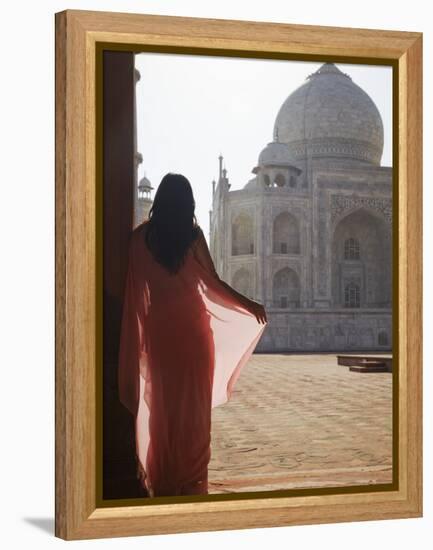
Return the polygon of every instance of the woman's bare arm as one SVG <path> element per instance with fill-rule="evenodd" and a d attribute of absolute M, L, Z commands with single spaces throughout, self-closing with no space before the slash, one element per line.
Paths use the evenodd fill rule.
<path fill-rule="evenodd" d="M 193 246 L 193 250 L 194 256 L 201 265 L 215 277 L 222 286 L 223 286 L 249 310 L 253 312 L 266 320 L 266 315 L 262 306 L 237 291 L 227 283 L 220 278 L 216 270 L 208 247 L 207 242 L 201 229 L 199 229 L 199 234 Z"/>

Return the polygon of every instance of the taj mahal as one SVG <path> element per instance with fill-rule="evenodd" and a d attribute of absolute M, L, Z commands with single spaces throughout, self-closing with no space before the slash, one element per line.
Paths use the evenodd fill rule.
<path fill-rule="evenodd" d="M 210 249 L 218 274 L 240 292 L 263 304 L 267 312 L 269 323 L 256 349 L 264 351 L 289 350 L 390 350 L 392 338 L 392 168 L 380 166 L 383 148 L 383 123 L 377 107 L 366 93 L 332 63 L 325 63 L 283 101 L 275 120 L 272 141 L 259 153 L 257 165 L 252 168 L 253 176 L 242 189 L 230 191 L 230 184 L 220 156 L 219 179 L 213 183 L 212 208 L 210 215 Z"/>
<path fill-rule="evenodd" d="M 241 293 L 263 304 L 267 312 L 268 324 L 256 349 L 265 352 L 298 351 L 391 351 L 392 344 L 392 167 L 381 166 L 384 140 L 383 122 L 378 109 L 369 95 L 333 63 L 324 63 L 317 71 L 311 74 L 284 101 L 275 117 L 272 140 L 263 148 L 252 171 L 253 177 L 240 189 L 232 190 L 222 156 L 219 157 L 219 176 L 211 185 L 211 200 L 209 241 L 211 253 L 219 276 Z M 137 208 L 142 212 L 150 207 L 150 182 L 144 177 L 138 186 Z"/>

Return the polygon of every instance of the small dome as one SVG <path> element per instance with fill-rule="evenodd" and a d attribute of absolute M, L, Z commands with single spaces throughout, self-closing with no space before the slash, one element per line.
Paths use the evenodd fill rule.
<path fill-rule="evenodd" d="M 258 187 L 258 179 L 257 177 L 253 177 L 244 185 L 243 189 L 254 189 Z"/>
<path fill-rule="evenodd" d="M 314 157 L 343 157 L 366 161 L 379 166 L 383 150 L 383 125 L 381 116 L 375 104 L 366 92 L 352 81 L 351 77 L 341 71 L 332 63 L 325 63 L 315 72 L 308 76 L 305 82 L 286 98 L 277 115 L 274 126 L 274 139 L 287 144 L 287 155 L 294 160 L 305 158 L 308 147 Z"/>
<path fill-rule="evenodd" d="M 261 152 L 258 159 L 258 165 L 281 164 L 289 164 L 287 144 L 282 143 L 277 141 L 274 141 L 267 144 L 267 145 Z"/>
<path fill-rule="evenodd" d="M 144 190 L 142 189 L 147 189 L 152 190 L 153 188 L 149 179 L 145 176 L 143 176 L 138 185 L 139 189 Z"/>

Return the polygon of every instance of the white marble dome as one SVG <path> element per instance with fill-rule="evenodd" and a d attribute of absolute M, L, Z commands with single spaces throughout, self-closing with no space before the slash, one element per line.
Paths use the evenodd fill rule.
<path fill-rule="evenodd" d="M 288 164 L 289 162 L 287 147 L 287 144 L 282 143 L 274 141 L 267 144 L 267 145 L 261 152 L 258 159 L 258 165 L 283 164 Z"/>
<path fill-rule="evenodd" d="M 147 189 L 152 190 L 153 188 L 149 179 L 145 176 L 143 176 L 139 182 L 139 188 L 142 189 L 146 188 Z"/>
<path fill-rule="evenodd" d="M 359 160 L 379 165 L 383 151 L 383 124 L 381 116 L 374 102 L 364 90 L 352 81 L 351 77 L 341 71 L 332 63 L 325 63 L 314 73 L 308 76 L 305 82 L 286 98 L 277 115 L 274 126 L 274 141 L 286 143 L 286 154 L 293 160 L 306 158 L 308 146 L 312 156 L 330 158 L 341 157 Z"/>

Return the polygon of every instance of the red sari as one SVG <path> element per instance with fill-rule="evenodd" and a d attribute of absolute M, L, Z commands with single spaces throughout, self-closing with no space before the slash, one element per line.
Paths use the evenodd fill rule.
<path fill-rule="evenodd" d="M 202 233 L 189 249 L 184 264 L 174 276 L 154 259 L 144 241 L 145 221 L 133 230 L 129 246 L 129 262 L 125 289 L 120 340 L 118 380 L 120 400 L 134 416 L 136 431 L 136 451 L 142 484 L 151 496 L 169 496 L 191 494 L 208 494 L 208 466 L 211 450 L 211 409 L 229 401 L 242 367 L 246 364 L 258 342 L 266 325 L 260 323 L 222 284 L 216 272 Z"/>

